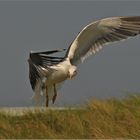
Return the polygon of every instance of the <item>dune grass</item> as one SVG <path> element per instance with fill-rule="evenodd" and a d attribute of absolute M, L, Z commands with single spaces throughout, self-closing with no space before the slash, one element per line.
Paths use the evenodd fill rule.
<path fill-rule="evenodd" d="M 55 138 L 59 139 L 70 138 L 82 138 L 80 139 L 87 138 L 85 139 L 92 138 L 101 138 L 99 139 L 106 138 L 140 138 L 140 96 L 131 96 L 121 100 L 115 99 L 98 100 L 94 99 L 88 102 L 83 109 L 79 109 L 57 110 L 47 110 L 43 112 L 37 111 L 33 113 L 32 111 L 27 112 L 23 115 L 19 116 L 11 116 L 2 112 L 0 114 L 0 138 L 7 139 L 23 139 L 21 138 L 28 139 Z"/>

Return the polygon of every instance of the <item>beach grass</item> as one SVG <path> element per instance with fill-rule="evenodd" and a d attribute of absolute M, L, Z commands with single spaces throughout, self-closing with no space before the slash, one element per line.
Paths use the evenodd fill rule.
<path fill-rule="evenodd" d="M 84 107 L 75 109 L 70 108 L 64 109 L 47 109 L 43 111 L 40 111 L 37 109 L 26 111 L 21 115 L 11 115 L 0 110 L 0 138 L 3 139 L 52 139 L 50 138 L 57 139 L 65 139 L 69 138 L 87 139 L 89 138 L 94 139 L 101 138 L 99 139 L 110 138 L 118 138 L 139 139 L 140 137 L 140 95 L 134 95 L 121 99 L 115 99 L 113 98 L 101 100 L 102 99 L 93 99 L 88 102 Z"/>

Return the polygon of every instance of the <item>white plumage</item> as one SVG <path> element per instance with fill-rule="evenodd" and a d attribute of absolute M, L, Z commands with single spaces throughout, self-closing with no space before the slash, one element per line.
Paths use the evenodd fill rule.
<path fill-rule="evenodd" d="M 47 107 L 50 99 L 54 103 L 57 96 L 57 86 L 67 79 L 72 79 L 77 73 L 77 65 L 79 62 L 83 62 L 86 58 L 93 54 L 96 54 L 96 52 L 100 51 L 104 46 L 113 42 L 124 40 L 126 39 L 137 35 L 140 34 L 140 16 L 133 16 L 129 17 L 115 17 L 107 18 L 90 23 L 90 24 L 83 28 L 83 29 L 77 36 L 68 49 L 66 53 L 65 57 L 54 57 L 50 55 L 56 53 L 63 51 L 65 50 L 57 50 L 42 52 L 31 52 L 28 60 L 29 64 L 29 75 L 31 86 L 35 93 L 35 99 L 38 100 L 41 96 L 46 97 L 46 105 Z"/>

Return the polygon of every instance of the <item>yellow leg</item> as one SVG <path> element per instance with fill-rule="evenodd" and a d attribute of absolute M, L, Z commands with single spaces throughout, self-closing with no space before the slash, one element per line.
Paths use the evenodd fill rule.
<path fill-rule="evenodd" d="M 57 92 L 55 84 L 53 85 L 54 87 L 54 95 L 52 99 L 53 105 L 55 101 L 57 96 Z"/>

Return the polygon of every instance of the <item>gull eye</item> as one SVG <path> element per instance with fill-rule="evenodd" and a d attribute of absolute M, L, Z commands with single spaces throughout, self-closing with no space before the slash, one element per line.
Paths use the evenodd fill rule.
<path fill-rule="evenodd" d="M 77 72 L 76 69 L 73 73 L 74 77 L 77 73 Z"/>

